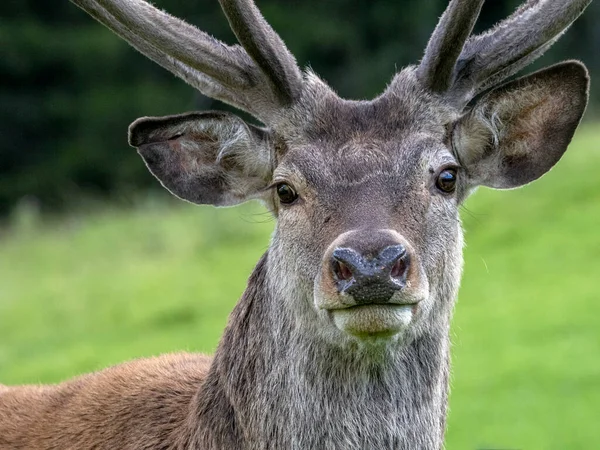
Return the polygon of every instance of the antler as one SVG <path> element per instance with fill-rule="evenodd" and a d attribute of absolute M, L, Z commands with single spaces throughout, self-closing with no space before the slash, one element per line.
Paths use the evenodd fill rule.
<path fill-rule="evenodd" d="M 293 56 L 288 50 L 284 43 L 262 16 L 253 2 L 244 0 L 219 0 L 222 8 L 228 19 L 231 27 L 239 41 L 253 59 L 267 76 L 283 105 L 290 103 L 300 95 L 302 79 L 301 73 Z"/>
<path fill-rule="evenodd" d="M 454 69 L 461 51 L 475 24 L 485 0 L 452 0 L 440 20 L 429 41 L 423 58 L 417 72 L 419 77 L 429 89 L 435 92 L 444 92 L 449 89 L 453 81 Z"/>
<path fill-rule="evenodd" d="M 266 122 L 280 109 L 290 104 L 299 96 L 302 86 L 300 70 L 282 41 L 264 19 L 251 0 L 221 0 L 220 3 L 243 47 L 227 45 L 185 22 L 161 11 L 142 0 L 70 0 L 74 3 L 130 43 L 136 49 L 201 91 L 205 95 L 218 99 L 244 110 Z"/>
<path fill-rule="evenodd" d="M 478 0 L 453 0 L 442 18 L 428 46 L 423 60 L 417 72 L 427 87 L 436 92 L 449 91 L 450 96 L 463 103 L 493 85 L 511 76 L 543 54 L 581 14 L 592 0 L 529 0 L 517 9 L 513 14 L 486 33 L 470 37 L 465 44 L 464 37 L 468 26 L 469 34 L 479 13 L 482 1 Z M 453 69 L 449 71 L 449 65 L 455 61 Z M 456 60 L 457 48 L 462 49 Z M 464 30 L 456 29 L 462 25 Z M 451 23 L 452 18 L 457 24 Z"/>

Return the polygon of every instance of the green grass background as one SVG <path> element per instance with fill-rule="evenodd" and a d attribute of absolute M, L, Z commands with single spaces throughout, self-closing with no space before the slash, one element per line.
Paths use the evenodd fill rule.
<path fill-rule="evenodd" d="M 564 450 L 600 448 L 600 132 L 592 125 L 587 125 L 578 135 L 566 156 L 548 176 L 524 189 L 502 192 L 481 189 L 468 201 L 461 215 L 466 229 L 465 272 L 453 324 L 453 374 L 447 444 L 449 450 L 486 448 Z M 0 382 L 10 384 L 55 382 L 132 358 L 181 350 L 213 352 L 231 309 L 244 288 L 249 273 L 267 245 L 274 222 L 256 205 L 221 210 L 195 207 L 173 199 L 151 198 L 141 201 L 133 210 L 103 206 L 92 213 L 71 214 L 61 218 L 38 220 L 24 209 L 0 234 Z"/>

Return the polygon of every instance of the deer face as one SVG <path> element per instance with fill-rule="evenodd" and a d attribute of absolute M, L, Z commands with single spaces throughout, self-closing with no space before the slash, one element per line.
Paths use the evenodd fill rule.
<path fill-rule="evenodd" d="M 401 101 L 397 95 L 392 102 L 385 96 L 370 102 L 350 102 L 342 100 L 316 82 L 304 108 L 319 112 L 308 117 L 298 109 L 282 129 L 301 129 L 302 133 L 287 140 L 273 172 L 272 189 L 273 205 L 278 217 L 277 230 L 269 256 L 271 266 L 281 265 L 282 277 L 298 279 L 286 284 L 292 287 L 285 297 L 309 303 L 307 315 L 338 343 L 346 337 L 366 342 L 383 340 L 393 342 L 410 334 L 429 318 L 436 305 L 439 288 L 450 289 L 451 298 L 458 283 L 461 264 L 461 235 L 458 217 L 458 207 L 462 190 L 458 182 L 459 163 L 449 146 L 447 124 L 452 122 L 453 112 L 425 94 L 415 84 Z M 318 99 L 316 104 L 310 104 L 311 99 Z M 294 293 L 302 292 L 301 300 Z"/>
<path fill-rule="evenodd" d="M 277 231 L 270 257 L 272 266 L 282 262 L 283 276 L 299 278 L 293 284 L 295 291 L 303 285 L 304 300 L 308 300 L 323 326 L 332 324 L 339 330 L 361 339 L 386 338 L 401 334 L 434 308 L 437 288 L 449 282 L 455 288 L 462 263 L 457 191 L 446 181 L 447 192 L 438 187 L 443 177 L 457 177 L 458 163 L 443 142 L 443 128 L 437 133 L 399 134 L 395 137 L 361 137 L 357 142 L 347 138 L 329 142 L 325 139 L 286 155 L 274 172 L 278 220 Z M 288 292 L 286 298 L 298 298 L 293 292 Z"/>
<path fill-rule="evenodd" d="M 479 185 L 503 188 L 516 187 L 538 178 L 555 164 L 566 149 L 586 104 L 587 76 L 581 65 L 569 63 L 518 80 L 492 91 L 464 110 L 425 90 L 411 68 L 399 73 L 383 96 L 367 103 L 342 100 L 317 78 L 309 74 L 302 97 L 269 131 L 249 125 L 237 117 L 222 113 L 191 114 L 161 119 L 140 119 L 131 128 L 130 138 L 156 177 L 177 196 L 196 203 L 231 205 L 254 197 L 263 200 L 277 217 L 278 223 L 269 254 L 269 279 L 282 301 L 281 307 L 299 323 L 335 342 L 405 342 L 432 327 L 446 328 L 459 282 L 462 262 L 462 237 L 457 210 L 470 191 Z"/>

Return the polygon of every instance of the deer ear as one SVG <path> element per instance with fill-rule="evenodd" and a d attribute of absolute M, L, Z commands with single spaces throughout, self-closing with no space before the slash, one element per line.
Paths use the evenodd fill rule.
<path fill-rule="evenodd" d="M 270 181 L 272 173 L 272 148 L 267 131 L 248 124 L 236 116 L 222 112 L 202 112 L 155 118 L 140 118 L 129 127 L 129 142 L 131 146 L 136 147 L 152 174 L 173 194 L 185 200 L 199 204 L 210 204 L 218 206 L 229 206 L 266 195 L 264 191 Z"/>
<path fill-rule="evenodd" d="M 470 186 L 481 185 L 501 189 L 518 187 L 537 179 L 550 170 L 562 156 L 571 140 L 587 105 L 589 81 L 588 73 L 584 65 L 578 62 L 565 62 L 501 86 L 486 94 L 458 122 L 452 139 L 455 152 L 467 174 Z"/>

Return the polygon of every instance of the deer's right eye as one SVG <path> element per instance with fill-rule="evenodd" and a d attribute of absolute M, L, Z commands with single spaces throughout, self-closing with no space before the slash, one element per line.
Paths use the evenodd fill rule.
<path fill-rule="evenodd" d="M 441 191 L 445 193 L 453 193 L 456 187 L 457 177 L 457 173 L 456 169 L 449 168 L 441 171 L 437 177 L 436 182 L 436 187 Z"/>
<path fill-rule="evenodd" d="M 298 197 L 297 193 L 295 191 L 289 184 L 285 183 L 279 183 L 276 187 L 277 193 L 282 204 L 290 204 L 294 202 Z"/>

